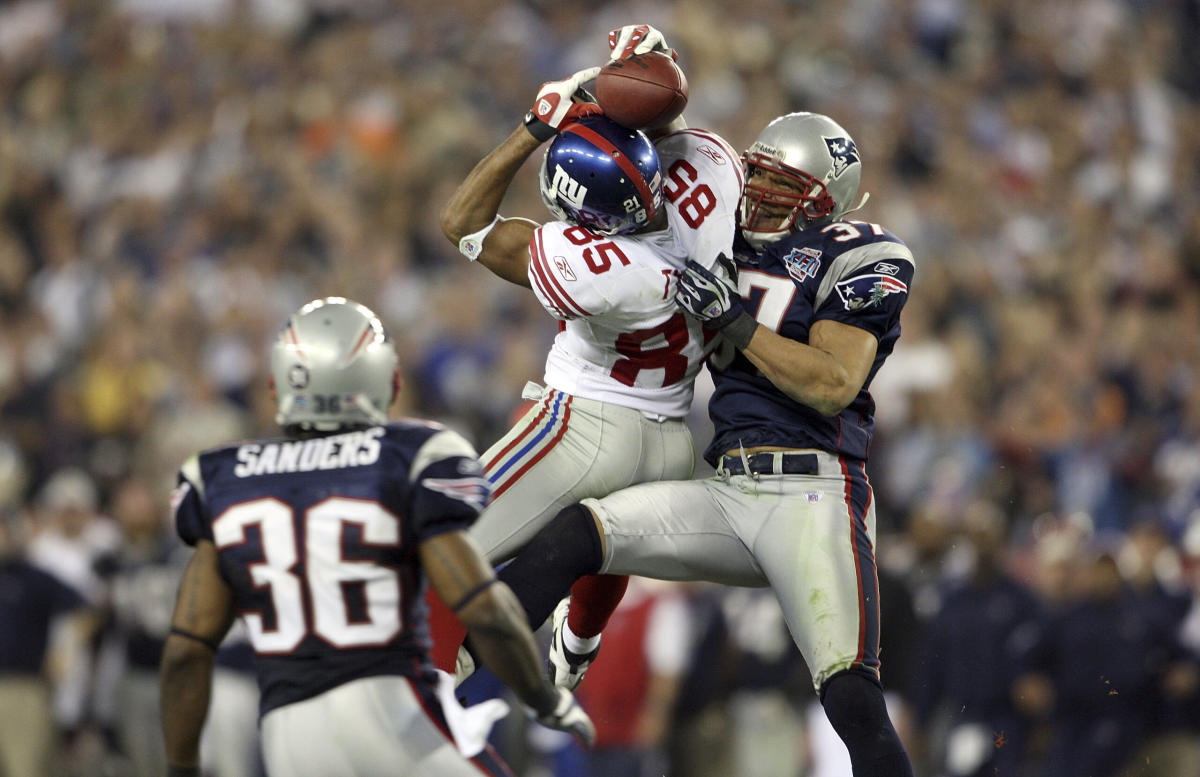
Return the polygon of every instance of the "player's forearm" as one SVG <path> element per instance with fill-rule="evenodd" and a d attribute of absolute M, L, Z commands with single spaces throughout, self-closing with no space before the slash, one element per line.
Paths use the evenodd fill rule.
<path fill-rule="evenodd" d="M 172 767 L 194 767 L 198 765 L 200 736 L 208 708 L 212 681 L 213 653 L 202 645 L 194 645 L 179 637 L 168 637 L 163 653 L 160 672 L 160 709 L 167 760 Z"/>
<path fill-rule="evenodd" d="M 760 325 L 743 353 L 763 374 L 773 384 L 791 398 L 827 416 L 834 416 L 850 404 L 858 393 L 860 385 L 856 385 L 846 369 L 828 352 L 781 336 Z"/>
<path fill-rule="evenodd" d="M 463 237 L 483 229 L 495 219 L 501 202 L 518 170 L 540 144 L 523 126 L 518 126 L 508 138 L 480 161 L 454 192 L 442 211 L 440 221 L 442 230 L 448 239 L 457 246 Z"/>
<path fill-rule="evenodd" d="M 526 704 L 541 714 L 553 708 L 557 698 L 543 671 L 541 661 L 531 632 L 525 623 L 525 615 L 511 590 L 502 583 L 496 582 L 476 606 L 458 614 L 468 629 L 473 649 L 479 659 Z"/>

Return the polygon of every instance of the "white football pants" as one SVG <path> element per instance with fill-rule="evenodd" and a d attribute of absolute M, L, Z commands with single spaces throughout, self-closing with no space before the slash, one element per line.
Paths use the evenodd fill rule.
<path fill-rule="evenodd" d="M 469 531 L 494 565 L 511 558 L 563 508 L 587 498 L 600 497 L 637 483 L 691 478 L 696 461 L 691 432 L 682 419 L 655 420 L 634 409 L 582 398 L 552 389 L 542 389 L 538 401 L 504 437 L 482 454 L 485 472 L 494 489 L 494 499 Z"/>
<path fill-rule="evenodd" d="M 460 754 L 448 732 L 434 692 L 400 676 L 376 676 L 350 682 L 306 700 L 276 708 L 263 717 L 261 726 L 264 758 L 269 777 L 481 777 L 488 775 L 511 777 L 511 773 L 490 748 L 471 760 Z"/>
<path fill-rule="evenodd" d="M 854 667 L 878 674 L 879 608 L 874 554 L 875 510 L 863 464 L 818 451 L 818 475 L 740 475 L 683 482 L 650 483 L 633 487 L 598 500 L 583 500 L 601 521 L 606 547 L 601 573 L 635 575 L 670 580 L 701 580 L 747 587 L 771 586 L 779 601 L 790 632 L 811 671 L 817 689 L 836 672 Z"/>

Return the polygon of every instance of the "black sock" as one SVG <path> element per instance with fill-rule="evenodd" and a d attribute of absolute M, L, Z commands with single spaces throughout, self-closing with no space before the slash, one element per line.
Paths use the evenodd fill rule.
<path fill-rule="evenodd" d="M 821 698 L 827 717 L 849 751 L 854 777 L 913 777 L 913 770 L 902 744 L 888 716 L 882 689 L 874 678 L 856 670 L 850 670 L 835 675 L 823 686 Z"/>
<path fill-rule="evenodd" d="M 603 561 L 602 544 L 592 513 L 580 504 L 574 504 L 559 512 L 510 563 L 499 571 L 498 577 L 513 590 L 525 611 L 531 629 L 537 630 L 551 614 L 559 601 L 568 594 L 573 583 L 580 577 L 598 572 Z"/>

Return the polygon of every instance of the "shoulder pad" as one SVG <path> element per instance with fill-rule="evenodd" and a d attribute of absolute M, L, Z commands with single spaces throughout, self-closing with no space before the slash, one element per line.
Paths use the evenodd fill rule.
<path fill-rule="evenodd" d="M 588 261 L 589 255 L 594 263 L 613 260 L 599 247 L 610 240 L 606 237 L 597 235 L 581 227 L 572 226 L 562 222 L 553 222 L 536 229 L 530 244 L 529 276 L 533 290 L 541 303 L 554 317 L 564 320 L 594 316 L 606 307 L 603 297 L 597 293 L 592 282 L 594 274 Z"/>
<path fill-rule="evenodd" d="M 414 481 L 433 463 L 452 458 L 464 458 L 478 460 L 478 454 L 470 443 L 458 433 L 448 429 L 442 429 L 434 434 L 425 441 L 417 451 L 410 472 L 410 478 Z"/>

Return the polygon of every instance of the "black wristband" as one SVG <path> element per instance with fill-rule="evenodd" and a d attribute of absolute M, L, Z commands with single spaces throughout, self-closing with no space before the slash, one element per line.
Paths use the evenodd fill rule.
<path fill-rule="evenodd" d="M 531 109 L 526 115 L 524 121 L 524 126 L 529 132 L 539 143 L 547 141 L 557 135 L 557 131 L 549 125 L 537 118 Z"/>
<path fill-rule="evenodd" d="M 460 611 L 477 596 L 482 593 L 496 583 L 500 582 L 498 578 L 494 577 L 476 586 L 469 591 L 456 603 L 450 609 L 456 614 Z"/>
<path fill-rule="evenodd" d="M 185 766 L 168 765 L 167 770 L 167 777 L 201 777 L 200 766 Z"/>
<path fill-rule="evenodd" d="M 743 350 L 748 346 L 758 327 L 758 322 L 744 310 L 730 322 L 719 330 L 722 336 L 739 350 Z"/>
<path fill-rule="evenodd" d="M 200 643 L 204 645 L 214 652 L 218 651 L 219 644 L 211 640 L 175 627 L 171 627 L 169 633 L 175 635 Z"/>

